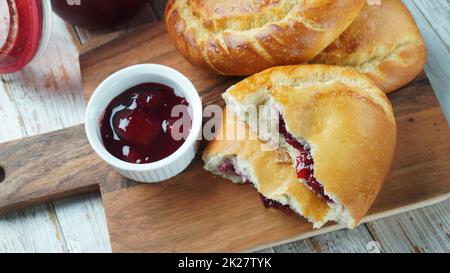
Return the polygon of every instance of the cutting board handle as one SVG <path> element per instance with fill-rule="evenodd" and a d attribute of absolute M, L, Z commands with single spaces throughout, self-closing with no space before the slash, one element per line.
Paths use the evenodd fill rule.
<path fill-rule="evenodd" d="M 84 126 L 80 125 L 68 129 L 6 143 L 0 145 L 0 214 L 3 214 L 35 205 L 78 194 L 98 191 L 99 182 L 107 179 L 108 173 L 111 173 L 108 166 L 101 161 L 92 150 L 85 136 Z"/>

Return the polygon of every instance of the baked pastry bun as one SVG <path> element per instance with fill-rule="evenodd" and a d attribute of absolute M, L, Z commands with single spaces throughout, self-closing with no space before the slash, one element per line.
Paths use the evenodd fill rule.
<path fill-rule="evenodd" d="M 366 4 L 361 12 L 349 28 L 334 42 L 311 62 L 352 67 L 370 77 L 384 92 L 389 93 L 400 88 L 414 79 L 423 69 L 426 62 L 426 47 L 416 24 L 409 11 L 400 0 L 382 0 L 379 5 L 372 5 Z"/>
<path fill-rule="evenodd" d="M 220 74 L 229 75 L 251 75 L 273 66 L 303 63 L 309 61 L 322 51 L 342 34 L 354 20 L 364 5 L 365 0 L 315 0 L 309 1 L 293 0 L 262 1 L 252 0 L 169 0 L 165 12 L 165 20 L 168 31 L 175 46 L 191 63 L 211 69 Z"/>
<path fill-rule="evenodd" d="M 274 206 L 285 210 L 289 208 L 312 222 L 315 228 L 320 228 L 329 220 L 333 220 L 330 209 L 324 201 L 319 198 L 304 185 L 298 181 L 295 171 L 291 166 L 290 161 L 285 161 L 277 151 L 262 149 L 263 142 L 261 142 L 253 132 L 249 130 L 246 124 L 238 120 L 235 114 L 229 110 L 225 110 L 222 125 L 218 131 L 216 137 L 228 135 L 227 137 L 221 137 L 209 143 L 203 154 L 203 159 L 205 163 L 205 169 L 217 175 L 221 176 L 239 184 L 250 183 L 258 190 L 268 203 L 276 204 Z M 238 130 L 245 133 L 247 137 L 240 140 L 237 135 Z"/>
<path fill-rule="evenodd" d="M 248 78 L 230 88 L 223 96 L 229 108 L 243 121 L 247 122 L 252 130 L 256 132 L 261 140 L 287 151 L 292 161 L 292 168 L 296 170 L 299 180 L 327 203 L 339 221 L 351 228 L 356 227 L 368 211 L 380 190 L 392 164 L 396 142 L 396 123 L 391 105 L 386 95 L 368 78 L 352 69 L 323 65 L 299 65 L 272 68 Z M 276 130 L 264 130 L 272 126 L 260 125 L 272 122 L 278 115 L 280 119 Z M 272 111 L 261 111 L 257 117 L 248 113 L 256 107 L 264 106 Z"/>

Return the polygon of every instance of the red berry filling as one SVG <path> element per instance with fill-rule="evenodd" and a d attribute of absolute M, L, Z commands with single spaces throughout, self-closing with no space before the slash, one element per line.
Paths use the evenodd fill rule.
<path fill-rule="evenodd" d="M 244 182 L 244 184 L 249 184 L 251 183 L 249 179 L 243 174 L 236 170 L 236 169 L 233 163 L 230 159 L 226 159 L 222 164 L 218 166 L 218 170 L 224 173 L 238 176 L 242 178 Z M 261 201 L 262 199 L 263 204 L 267 209 L 272 208 L 277 209 L 287 214 L 292 216 L 293 212 L 288 205 L 283 205 L 280 203 L 276 201 L 266 198 L 262 195 L 260 195 Z"/>
<path fill-rule="evenodd" d="M 161 84 L 153 83 L 145 83 L 131 88 L 115 98 L 112 101 L 108 106 L 101 121 L 100 128 L 103 143 L 105 147 L 111 154 L 117 158 L 130 163 L 143 164 L 155 162 L 163 159 L 169 156 L 178 150 L 184 143 L 186 139 L 175 140 L 172 133 L 174 129 L 174 123 L 180 119 L 179 117 L 172 117 L 172 111 L 175 106 L 182 105 L 188 107 L 189 105 L 185 98 L 177 96 L 172 88 Z M 187 122 L 182 122 L 181 131 L 187 130 L 188 133 L 192 124 L 192 120 L 190 116 L 183 116 Z M 184 124 L 189 124 L 189 128 L 184 128 Z"/>
<path fill-rule="evenodd" d="M 260 197 L 266 209 L 273 208 L 281 211 L 288 215 L 292 215 L 294 213 L 292 209 L 287 205 L 283 205 L 280 203 L 274 200 L 270 199 L 267 198 L 262 195 L 260 195 Z"/>
<path fill-rule="evenodd" d="M 305 179 L 307 184 L 310 188 L 313 191 L 321 198 L 327 202 L 334 203 L 334 202 L 330 197 L 325 194 L 323 185 L 314 177 L 314 161 L 311 155 L 310 147 L 306 147 L 298 141 L 287 131 L 285 122 L 283 118 L 280 113 L 279 122 L 279 131 L 283 136 L 288 144 L 289 144 L 300 152 L 299 156 L 296 159 L 296 167 L 297 177 L 300 179 Z"/>
<path fill-rule="evenodd" d="M 218 168 L 221 172 L 229 174 L 237 175 L 237 173 L 235 169 L 234 165 L 230 159 L 226 159 Z"/>
<path fill-rule="evenodd" d="M 232 161 L 233 160 L 227 159 L 218 167 L 219 171 L 220 171 L 227 174 L 238 176 L 242 178 L 243 184 L 247 184 L 251 183 L 249 178 L 244 174 L 236 170 L 236 169 Z"/>

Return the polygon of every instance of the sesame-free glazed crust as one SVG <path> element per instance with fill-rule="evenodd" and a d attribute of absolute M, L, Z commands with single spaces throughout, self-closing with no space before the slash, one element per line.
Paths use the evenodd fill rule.
<path fill-rule="evenodd" d="M 251 75 L 273 66 L 304 63 L 311 60 L 341 35 L 354 20 L 364 5 L 365 0 L 315 0 L 311 1 L 295 0 L 207 0 L 170 0 L 166 6 L 165 20 L 168 31 L 175 46 L 190 62 L 213 70 L 218 73 L 228 75 Z"/>
<path fill-rule="evenodd" d="M 398 89 L 413 80 L 423 69 L 426 62 L 426 48 L 418 28 L 412 16 L 401 0 L 382 0 L 379 6 L 366 4 L 356 19 L 346 31 L 334 42 L 311 62 L 351 67 L 369 76 L 384 92 L 389 93 Z"/>
<path fill-rule="evenodd" d="M 367 212 L 378 194 L 391 166 L 396 144 L 396 124 L 391 105 L 386 95 L 367 77 L 351 69 L 324 65 L 298 65 L 272 68 L 244 80 L 229 89 L 224 95 L 227 105 L 237 112 L 247 106 L 268 104 L 271 100 L 281 109 L 288 131 L 295 137 L 309 143 L 314 161 L 315 177 L 323 184 L 326 194 L 349 211 L 352 221 L 348 226 L 355 227 Z"/>

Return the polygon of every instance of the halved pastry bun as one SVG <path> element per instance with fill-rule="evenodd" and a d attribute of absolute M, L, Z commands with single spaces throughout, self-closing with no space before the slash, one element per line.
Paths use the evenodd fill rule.
<path fill-rule="evenodd" d="M 223 96 L 228 106 L 242 121 L 246 121 L 262 140 L 287 151 L 298 174 L 299 179 L 319 196 L 325 200 L 339 222 L 344 223 L 351 228 L 356 227 L 368 211 L 380 190 L 392 164 L 396 142 L 396 123 L 391 105 L 386 95 L 367 77 L 351 69 L 322 65 L 298 65 L 272 68 L 248 78 L 228 89 Z M 279 130 L 264 130 L 257 125 L 264 123 L 268 123 L 275 118 L 269 114 L 274 112 L 281 116 Z M 267 106 L 274 111 L 262 111 L 259 117 L 255 118 L 248 114 L 250 108 L 262 105 Z"/>
<path fill-rule="evenodd" d="M 298 181 L 295 171 L 291 166 L 290 162 L 280 161 L 280 156 L 277 151 L 264 151 L 263 147 L 264 143 L 260 141 L 254 133 L 248 129 L 246 124 L 238 120 L 235 114 L 229 110 L 225 110 L 224 117 L 222 121 L 222 125 L 218 131 L 216 136 L 225 136 L 227 131 L 236 132 L 239 130 L 247 135 L 246 139 L 238 140 L 237 134 L 226 137 L 221 140 L 217 139 L 209 143 L 203 155 L 206 170 L 230 180 L 235 183 L 252 183 L 254 186 L 265 198 L 276 201 L 284 205 L 288 205 L 292 210 L 308 219 L 313 224 L 315 228 L 321 228 L 328 220 L 334 220 L 330 210 L 326 203 L 320 199 L 303 184 Z"/>

